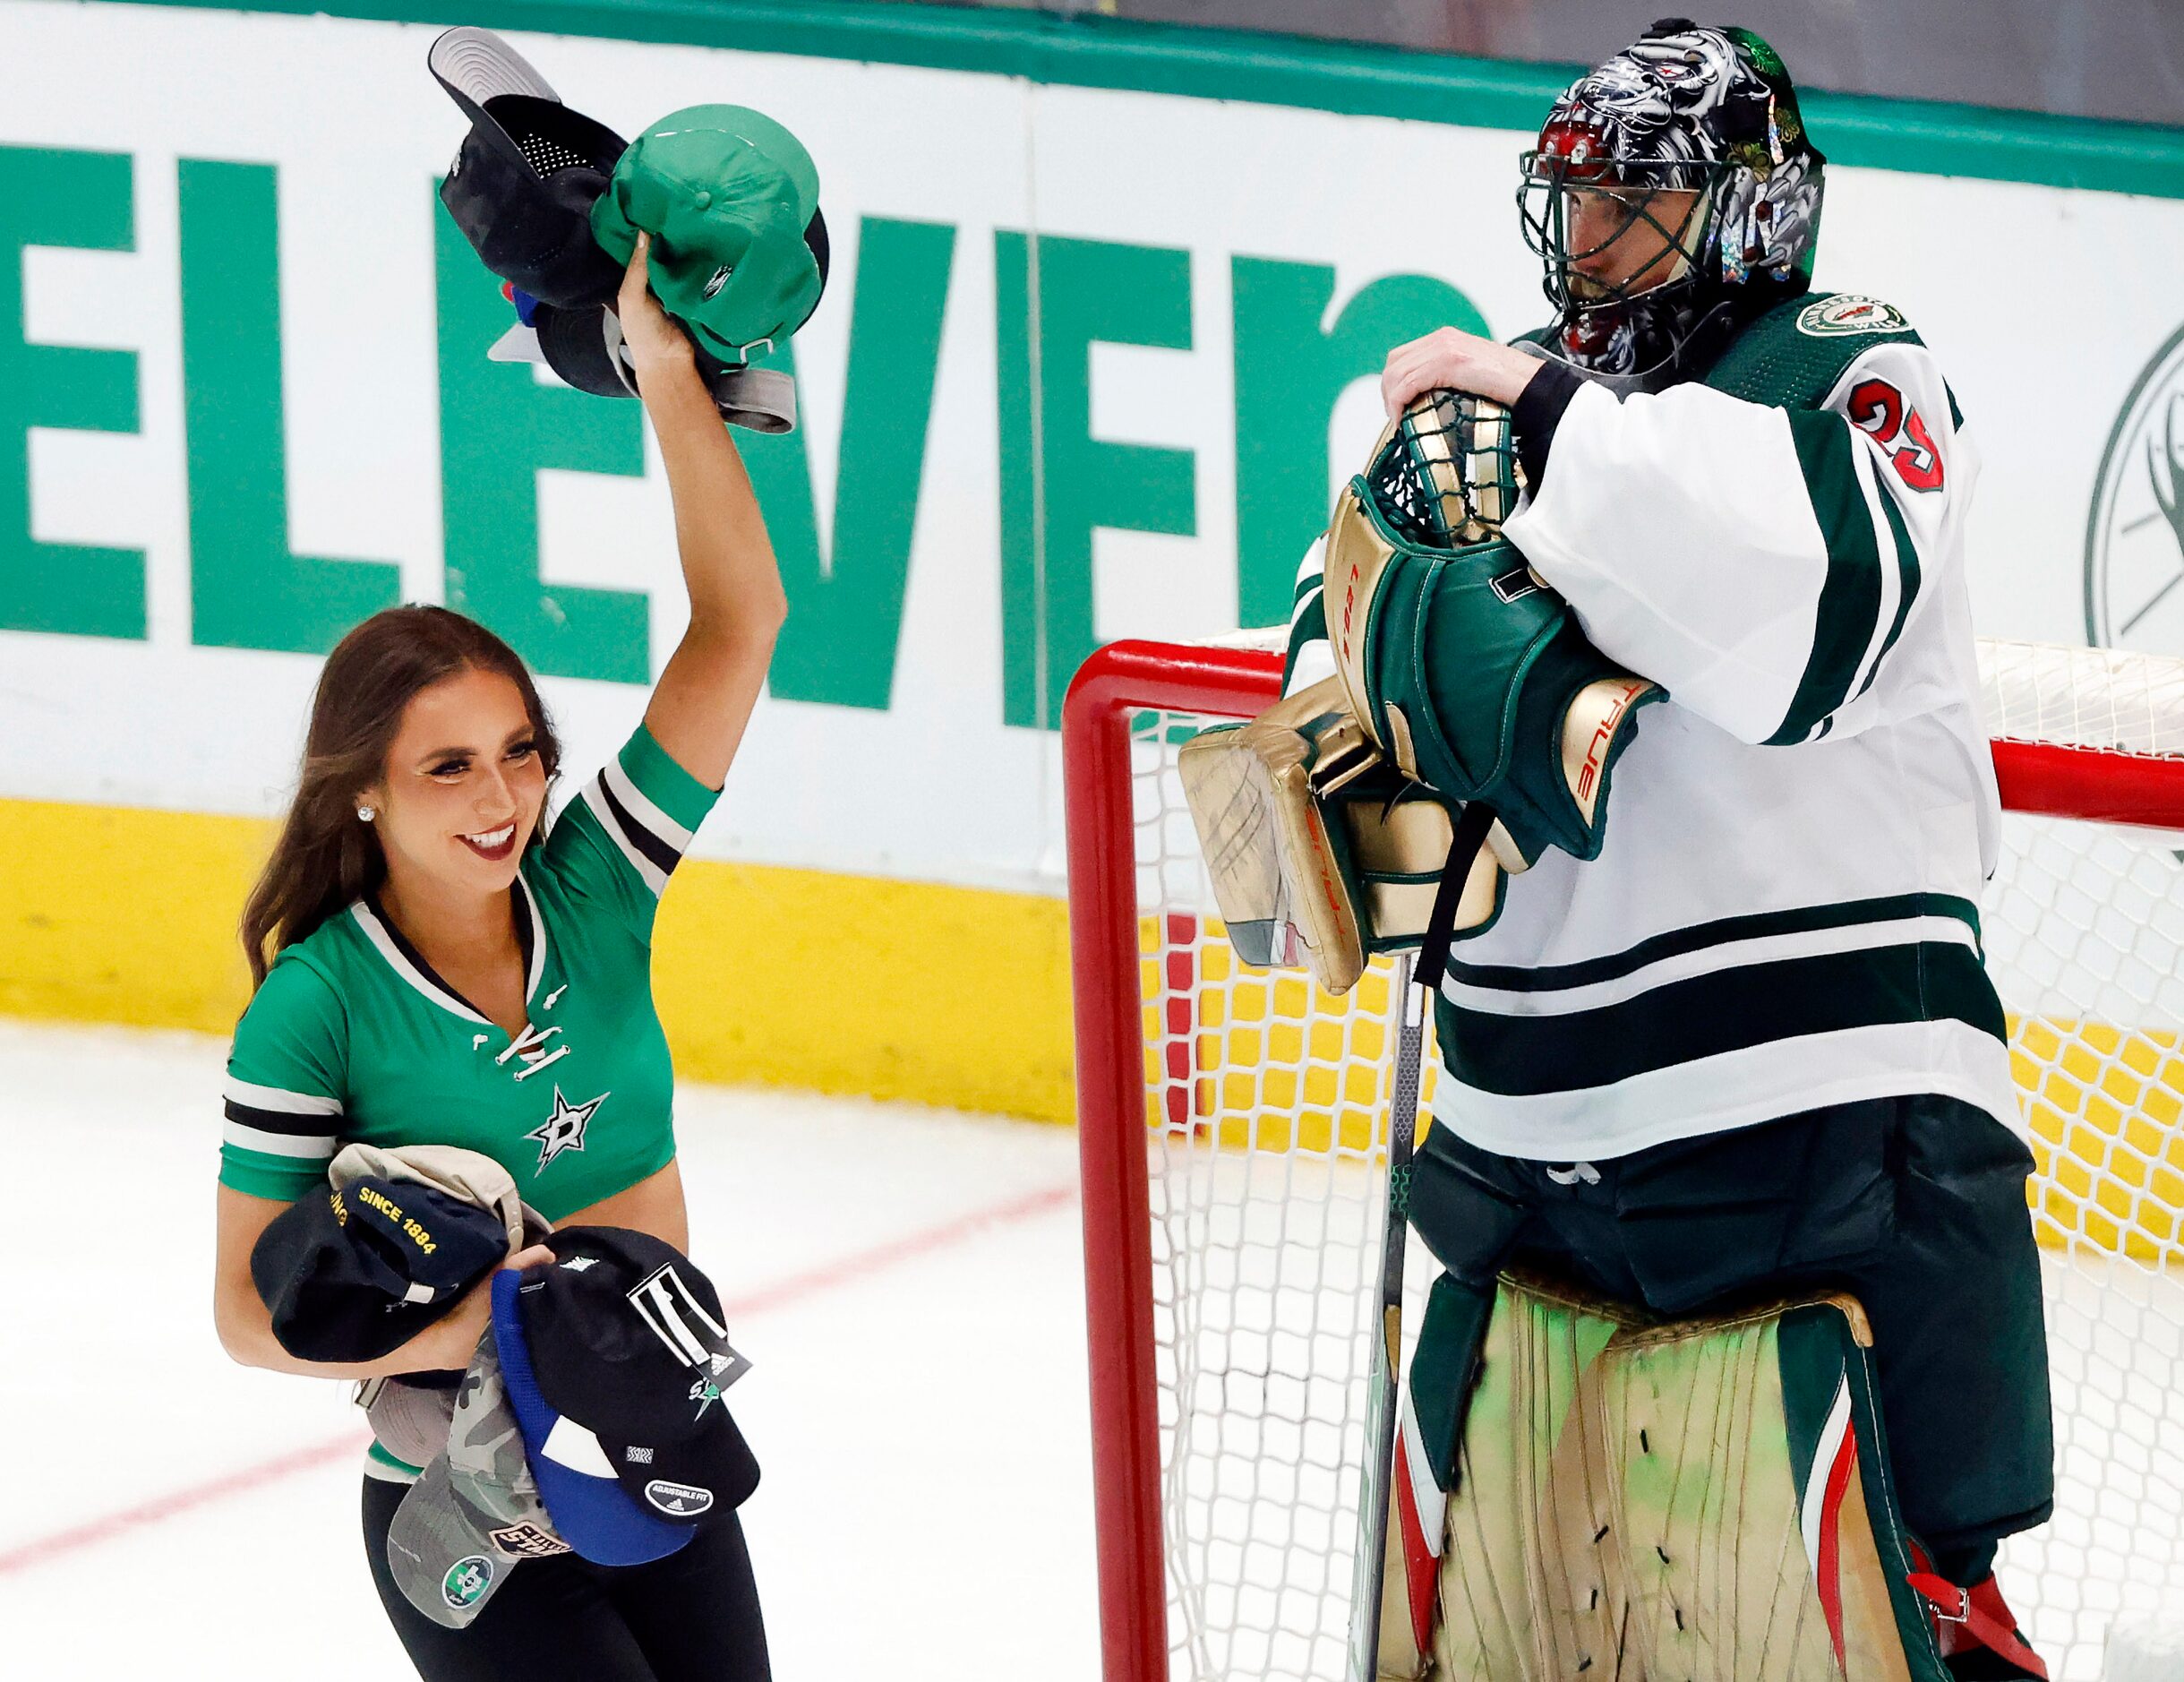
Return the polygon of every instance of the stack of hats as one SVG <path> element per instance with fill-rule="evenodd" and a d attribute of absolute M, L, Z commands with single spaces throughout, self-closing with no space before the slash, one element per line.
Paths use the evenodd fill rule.
<path fill-rule="evenodd" d="M 467 1290 L 546 1224 L 520 1203 L 512 1178 L 497 1163 L 477 1153 L 441 1146 L 386 1150 L 350 1144 L 330 1163 L 327 1191 L 297 1201 L 270 1222 L 252 1251 L 253 1280 L 270 1312 L 272 1332 L 284 1349 L 303 1360 L 330 1362 L 372 1361 L 394 1351 L 448 1312 Z"/>
<path fill-rule="evenodd" d="M 826 284 L 829 251 L 815 166 L 802 144 L 779 123 L 744 107 L 713 104 L 678 110 L 651 125 L 633 143 L 567 107 L 537 71 L 491 30 L 460 27 L 440 35 L 428 53 L 432 73 L 472 123 L 441 187 L 441 201 L 489 270 L 505 281 L 519 322 L 492 351 L 501 360 L 542 360 L 577 389 L 611 397 L 637 395 L 635 370 L 624 348 L 614 300 L 640 229 L 652 236 L 648 262 L 654 293 L 695 344 L 698 366 L 726 420 L 761 431 L 785 432 L 794 425 L 794 383 L 783 373 L 750 367 L 750 359 L 784 343 L 815 309 Z"/>
<path fill-rule="evenodd" d="M 741 1505 L 758 1485 L 759 1469 L 723 1396 L 749 1364 L 729 1343 L 718 1296 L 709 1281 L 673 1247 L 639 1231 L 578 1226 L 552 1235 L 555 1263 L 493 1277 L 492 1334 L 458 1393 L 447 1452 L 433 1460 L 398 1509 L 389 1534 L 389 1564 L 407 1599 L 440 1624 L 457 1628 L 473 1621 L 510 1569 L 522 1559 L 570 1551 L 595 1563 L 624 1566 L 664 1558 L 688 1544 L 698 1527 Z"/>

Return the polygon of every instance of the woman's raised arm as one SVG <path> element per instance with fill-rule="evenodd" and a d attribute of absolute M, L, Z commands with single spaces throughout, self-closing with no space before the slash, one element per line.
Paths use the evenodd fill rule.
<path fill-rule="evenodd" d="M 653 736 L 677 763 L 710 787 L 722 785 L 758 696 L 787 606 L 773 549 L 747 472 L 695 365 L 692 345 L 647 290 L 647 236 L 640 233 L 619 299 L 621 330 L 632 356 L 643 399 L 659 441 L 673 502 L 678 545 L 690 605 L 689 626 L 662 673 L 644 719 Z"/>

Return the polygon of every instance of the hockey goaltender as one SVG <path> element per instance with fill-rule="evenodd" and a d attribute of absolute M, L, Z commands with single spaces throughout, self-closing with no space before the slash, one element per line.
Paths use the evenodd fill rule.
<path fill-rule="evenodd" d="M 1665 20 L 1563 93 L 1522 164 L 1521 217 L 1557 318 L 1510 347 L 1446 328 L 1390 354 L 1382 389 L 1399 445 L 1430 393 L 1507 407 L 1522 499 L 1499 532 L 1606 661 L 1666 692 L 1632 718 L 1591 859 L 1551 846 L 1496 880 L 1487 913 L 1459 930 L 1435 1004 L 1442 1070 L 1409 1192 L 1409 1219 L 1440 1262 L 1402 1409 L 1382 1671 L 1489 1678 L 2044 1678 L 1992 1575 L 1998 1541 L 2049 1516 L 2053 1455 L 2040 1289 L 2002 1011 L 1983 964 L 1976 900 L 1996 858 L 1999 801 L 1980 714 L 1963 536 L 1979 457 L 1939 365 L 1900 312 L 1874 297 L 1811 290 L 1824 169 L 1778 55 L 1750 31 Z M 1406 753 L 1458 732 L 1467 664 L 1419 657 L 1371 674 L 1370 734 L 1393 708 Z M 1386 605 L 1340 598 L 1324 539 L 1301 573 L 1287 694 L 1337 675 L 1349 632 Z M 1389 555 L 1404 552 L 1393 504 L 1366 511 Z"/>

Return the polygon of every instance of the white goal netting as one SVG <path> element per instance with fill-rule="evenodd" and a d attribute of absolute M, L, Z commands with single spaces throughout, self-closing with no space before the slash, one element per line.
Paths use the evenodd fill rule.
<path fill-rule="evenodd" d="M 1161 1540 L 1169 1677 L 1327 1682 L 1342 1675 L 1353 1566 L 1374 1283 L 1384 1189 L 1384 1098 L 1393 1051 L 1387 974 L 1377 967 L 1347 1000 L 1317 995 L 1302 976 L 1243 970 L 1221 940 L 1174 768 L 1176 747 L 1210 719 L 1186 709 L 1133 711 L 1129 757 L 1142 1010 Z M 1983 906 L 1989 964 L 2009 1015 L 2012 1054 L 2039 1171 L 2030 1193 L 2044 1267 L 2057 1417 L 2058 1508 L 2052 1523 L 2005 1545 L 2003 1587 L 2058 1679 L 2092 1682 L 2111 1621 L 2171 1609 L 2184 1596 L 2184 834 L 2010 811 L 2003 861 Z M 1995 736 L 2079 750 L 2103 787 L 2184 751 L 2184 661 L 1994 644 L 1982 649 Z M 1433 1266 L 1414 1240 L 1409 1277 L 1415 1306 Z M 2184 832 L 2184 798 L 2167 820 Z"/>

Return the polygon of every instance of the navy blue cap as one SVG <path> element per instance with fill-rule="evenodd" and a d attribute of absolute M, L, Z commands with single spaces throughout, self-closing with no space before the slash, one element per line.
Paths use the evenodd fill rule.
<path fill-rule="evenodd" d="M 553 1410 L 540 1392 L 518 1303 L 525 1283 L 548 1270 L 535 1268 L 521 1275 L 503 1270 L 492 1281 L 492 1323 L 506 1394 L 522 1435 L 533 1477 L 554 1528 L 575 1552 L 594 1563 L 613 1566 L 645 1564 L 674 1552 L 688 1543 L 695 1532 L 643 1510 L 624 1489 L 595 1434 Z"/>
<path fill-rule="evenodd" d="M 391 1352 L 449 1311 L 468 1288 L 507 1257 L 509 1236 L 499 1213 L 421 1181 L 366 1176 L 301 1199 L 273 1219 L 253 1249 L 253 1281 L 269 1309 L 276 1338 L 289 1353 L 312 1361 L 373 1360 Z"/>

